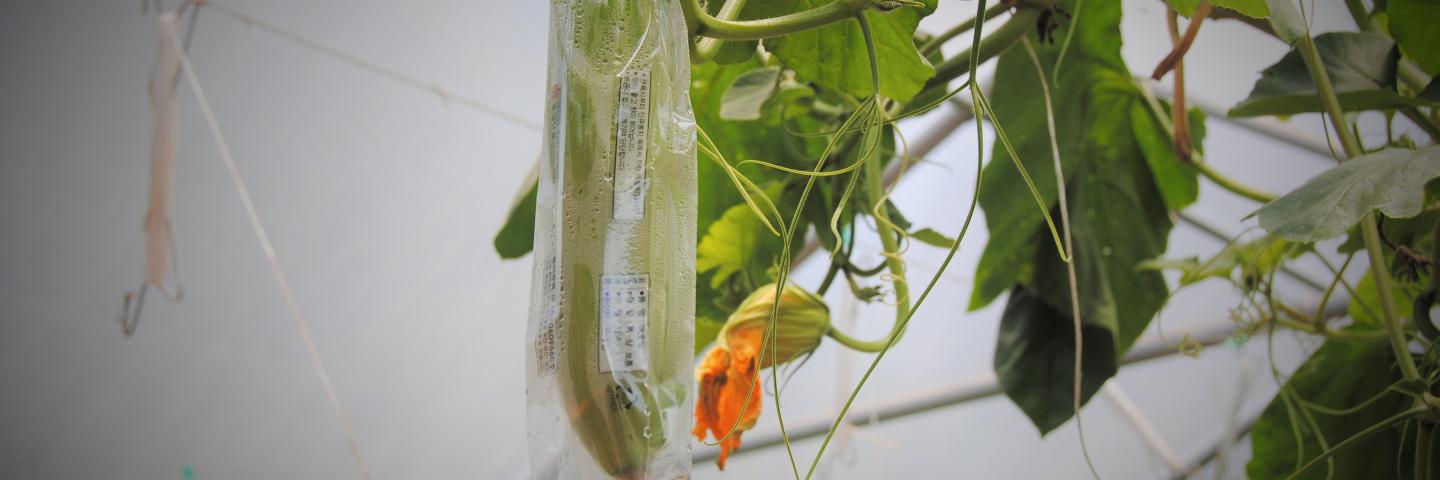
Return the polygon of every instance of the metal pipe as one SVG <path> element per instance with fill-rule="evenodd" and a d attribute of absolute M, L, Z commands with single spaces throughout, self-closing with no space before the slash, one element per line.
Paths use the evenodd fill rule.
<path fill-rule="evenodd" d="M 861 427 L 887 420 L 931 411 L 991 397 L 1002 393 L 998 381 L 992 373 L 966 382 L 956 382 L 937 388 L 890 398 L 854 408 L 846 420 L 852 427 Z M 822 436 L 828 433 L 834 417 L 826 415 L 817 415 L 786 422 L 786 428 L 791 442 Z M 1136 345 L 1121 361 L 1121 365 L 1128 365 L 1171 356 L 1180 352 L 1175 346 L 1157 340 Z M 1232 336 L 1234 325 L 1227 323 L 1204 327 L 1190 333 L 1191 338 L 1204 345 L 1211 346 L 1224 342 Z M 732 456 L 780 445 L 784 442 L 779 432 L 747 432 L 744 444 L 746 448 L 732 452 Z M 713 460 L 718 454 L 717 448 L 704 448 L 694 452 L 692 459 L 697 463 Z"/>

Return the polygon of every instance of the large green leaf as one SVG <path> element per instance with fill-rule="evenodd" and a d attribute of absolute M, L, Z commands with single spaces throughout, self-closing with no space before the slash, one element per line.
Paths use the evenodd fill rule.
<path fill-rule="evenodd" d="M 1406 56 L 1412 59 L 1431 75 L 1440 75 L 1440 27 L 1440 0 L 1388 0 L 1386 8 L 1389 32 L 1395 39 Z"/>
<path fill-rule="evenodd" d="M 1355 291 L 1347 310 L 1357 326 L 1370 329 L 1378 329 L 1383 327 L 1383 321 L 1382 304 L 1379 297 L 1379 291 L 1371 274 L 1367 273 L 1355 287 Z M 1413 304 L 1415 296 L 1400 282 L 1394 282 L 1392 297 L 1394 310 L 1398 312 L 1409 312 Z"/>
<path fill-rule="evenodd" d="M 1118 52 L 1119 32 L 1116 24 L 1103 21 L 1118 22 L 1119 8 L 1107 2 L 1090 2 L 1079 19 L 1095 27 L 1076 30 L 1067 61 L 1053 93 L 1058 140 L 1067 177 L 1071 177 L 1081 156 L 1097 154 L 1090 148 L 1092 143 L 1110 143 L 1130 136 L 1128 109 L 1124 118 L 1105 119 L 1093 111 L 1113 101 L 1131 85 L 1129 74 Z M 990 237 L 976 271 L 970 306 L 972 310 L 983 307 L 1017 283 L 1031 276 L 1035 241 L 1049 241 L 1049 232 L 1042 232 L 1045 220 L 1030 196 L 1015 193 L 1025 191 L 1026 187 L 1008 152 L 997 143 L 993 158 L 983 172 L 980 205 L 984 211 Z M 1013 49 L 1000 56 L 991 100 L 1001 124 L 1012 135 L 1018 155 L 1034 180 L 1046 206 L 1054 205 L 1057 200 L 1053 162 L 1046 129 L 1045 109 L 1036 72 L 1024 51 Z M 1053 65 L 1058 54 L 1057 47 L 1036 43 L 1043 65 Z M 1105 101 L 1098 101 L 1097 94 L 1105 95 Z M 1132 99 L 1124 100 L 1127 107 Z"/>
<path fill-rule="evenodd" d="M 798 78 L 860 98 L 867 97 L 872 93 L 868 53 L 858 22 L 847 21 L 799 33 L 764 40 L 766 48 L 780 58 L 785 65 L 796 72 Z M 902 7 L 889 12 L 881 12 L 868 8 L 864 14 L 869 21 L 876 45 L 880 77 L 880 94 L 902 103 L 914 97 L 934 74 L 934 68 L 918 51 L 913 41 L 916 28 L 921 18 L 933 12 L 937 4 L 937 0 L 925 0 L 925 8 Z M 744 10 L 762 17 L 774 17 L 829 3 L 834 0 L 765 0 L 749 2 Z"/>
<path fill-rule="evenodd" d="M 1353 413 L 1334 415 L 1307 408 L 1305 402 L 1331 409 L 1346 409 L 1359 406 L 1399 380 L 1400 376 L 1392 367 L 1395 358 L 1386 342 L 1359 342 L 1329 341 L 1312 355 L 1285 384 L 1284 388 L 1263 412 L 1252 433 L 1252 459 L 1246 468 L 1250 479 L 1256 480 L 1289 478 L 1298 466 L 1322 453 L 1321 436 L 1330 447 L 1372 425 L 1404 410 L 1413 400 L 1409 397 L 1393 391 Z M 1325 464 L 1311 470 L 1300 479 L 1410 478 L 1402 465 L 1397 471 L 1397 458 L 1404 460 L 1404 453 L 1414 448 L 1401 443 L 1402 431 L 1398 428 L 1381 433 L 1334 456 L 1334 469 L 1328 475 Z M 1301 411 L 1306 410 L 1318 431 Z M 1413 441 L 1415 432 L 1412 426 L 1409 437 Z"/>
<path fill-rule="evenodd" d="M 710 281 L 711 288 L 718 288 L 730 280 L 731 276 L 738 273 L 750 275 L 755 278 L 746 278 L 750 285 L 758 286 L 768 282 L 769 278 L 759 278 L 755 273 L 763 273 L 772 266 L 779 253 L 780 239 L 769 233 L 761 221 L 746 204 L 732 206 L 718 221 L 713 222 L 697 246 L 697 273 L 714 272 Z"/>
<path fill-rule="evenodd" d="M 1212 4 L 1217 7 L 1229 9 L 1253 18 L 1262 19 L 1267 18 L 1270 12 L 1265 0 L 1212 0 Z M 1188 18 L 1192 16 L 1202 0 L 1168 0 L 1168 2 L 1177 13 Z"/>
<path fill-rule="evenodd" d="M 1198 200 L 1199 182 L 1194 166 L 1179 159 L 1174 152 L 1173 143 L 1160 122 L 1144 102 L 1133 102 L 1130 114 L 1130 123 L 1134 137 L 1141 149 L 1158 186 L 1167 208 L 1178 211 Z M 1205 114 L 1200 109 L 1192 109 L 1186 113 L 1195 151 L 1204 151 L 1200 143 L 1205 133 Z"/>
<path fill-rule="evenodd" d="M 1007 395 L 1032 421 L 1043 435 L 1060 426 L 1073 415 L 1074 349 L 1074 330 L 1070 315 L 1055 309 L 1023 287 L 1018 287 L 1011 293 L 1000 327 L 994 359 L 994 367 L 1000 384 Z M 1088 325 L 1083 327 L 1082 399 L 1087 401 L 1116 371 L 1116 355 L 1112 336 L 1106 328 Z"/>
<path fill-rule="evenodd" d="M 1377 210 L 1392 218 L 1409 218 L 1421 213 L 1425 199 L 1425 184 L 1440 175 L 1440 146 L 1432 146 L 1420 150 L 1388 149 L 1351 159 L 1313 178 L 1295 190 L 1260 209 L 1258 213 L 1260 226 L 1272 234 L 1291 241 L 1308 243 L 1337 236 L 1348 230 L 1370 211 Z"/>
<path fill-rule="evenodd" d="M 780 72 L 779 67 L 767 67 L 749 71 L 737 78 L 723 94 L 720 113 L 721 118 L 727 120 L 756 120 L 761 118 L 762 108 L 775 92 L 779 84 Z"/>
<path fill-rule="evenodd" d="M 1144 108 L 1143 100 L 1119 55 L 1119 6 L 1102 2 L 1087 3 L 1053 96 L 1061 157 L 1069 183 L 1102 181 L 1079 173 L 1079 165 L 1092 164 L 1086 171 L 1118 172 L 1120 176 L 1103 181 L 1114 183 L 1121 190 L 1114 195 L 1093 194 L 1083 201 L 1119 201 L 1119 206 L 1100 205 L 1128 221 L 1116 231 L 1142 233 L 1134 236 L 1152 256 L 1133 258 L 1134 262 L 1117 270 L 1132 270 L 1139 262 L 1163 253 L 1163 240 L 1169 228 L 1165 206 L 1136 135 L 1160 135 L 1145 140 L 1168 145 L 1170 140 L 1157 129 L 1134 132 L 1131 123 L 1132 108 Z M 990 237 L 976 272 L 970 307 L 980 309 L 1015 284 L 1031 281 L 1037 252 L 1056 250 L 1033 199 L 1020 193 L 1027 189 L 1009 154 L 997 144 L 994 157 L 984 171 L 981 198 Z M 999 61 L 992 101 L 1001 124 L 1010 134 L 1018 154 L 1035 182 L 1045 203 L 1052 208 L 1057 202 L 1053 164 L 1045 122 L 1045 108 L 1035 70 L 1024 52 L 1017 49 L 1003 54 Z M 1042 64 L 1053 66 L 1059 47 L 1053 45 L 1038 45 Z M 1097 206 L 1071 203 L 1071 212 L 1082 212 Z M 1181 186 L 1193 181 L 1194 172 L 1189 172 L 1190 180 L 1171 183 Z M 1185 194 L 1172 194 L 1177 203 L 1184 203 Z M 1113 257 L 1106 261 L 1119 262 L 1130 260 Z M 1151 239 L 1159 239 L 1159 250 Z M 1155 219 L 1160 223 L 1151 225 L 1148 220 Z"/>
<path fill-rule="evenodd" d="M 1396 76 L 1399 53 L 1393 40 L 1377 33 L 1331 32 L 1315 37 L 1315 44 L 1342 107 L 1346 111 L 1389 109 L 1408 106 L 1437 106 L 1435 102 L 1396 94 Z M 1291 115 L 1301 113 L 1323 111 L 1316 87 L 1298 50 L 1293 49 L 1278 62 L 1264 70 L 1249 96 L 1228 112 L 1230 117 L 1248 117 L 1266 115 Z"/>
<path fill-rule="evenodd" d="M 537 179 L 531 178 L 526 191 L 511 208 L 506 221 L 493 240 L 494 248 L 502 259 L 513 259 L 522 257 L 532 251 L 533 247 L 538 183 Z"/>
<path fill-rule="evenodd" d="M 1169 294 L 1160 273 L 1138 270 L 1140 263 L 1163 253 L 1172 223 L 1162 187 L 1183 189 L 1194 183 L 1194 172 L 1183 169 L 1154 171 L 1141 143 L 1164 145 L 1165 159 L 1173 161 L 1163 129 L 1132 129 L 1132 113 L 1146 102 L 1119 56 L 1120 5 L 1113 2 L 1087 2 L 1054 92 L 1057 133 L 1066 180 L 1075 249 L 1075 261 L 1087 352 L 1086 382 L 1102 383 L 1117 366 L 1113 363 L 1143 331 Z M 1051 236 L 1010 155 L 997 143 L 995 157 L 985 169 L 981 197 L 990 236 L 977 270 L 971 308 L 981 307 L 1018 283 L 1004 314 L 1008 321 L 1032 330 L 1053 321 L 1058 329 L 1071 329 L 1070 285 L 1065 263 L 1061 262 Z M 1024 50 L 1012 49 L 999 58 L 992 102 L 998 120 L 1015 142 L 1016 153 L 1035 181 L 1048 208 L 1058 220 L 1054 167 L 1046 129 L 1045 109 L 1035 69 Z M 1053 398 L 1057 389 L 1069 392 L 1069 383 L 1055 384 L 1054 378 L 1038 378 L 1045 370 L 1009 369 L 1012 362 L 997 362 L 997 375 L 1012 377 L 1001 384 L 1043 432 L 1072 415 L 1068 393 Z M 1001 335 L 997 358 L 1024 354 L 1027 364 L 1053 364 L 1058 371 L 1073 369 L 1073 350 L 1031 347 L 1040 340 Z M 1054 65 L 1060 45 L 1039 45 L 1041 65 Z M 1181 205 L 1191 200 L 1184 192 L 1172 192 L 1172 204 Z"/>

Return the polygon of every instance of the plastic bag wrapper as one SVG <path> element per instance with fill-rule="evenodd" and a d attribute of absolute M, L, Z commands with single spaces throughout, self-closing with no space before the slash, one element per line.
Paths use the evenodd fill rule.
<path fill-rule="evenodd" d="M 684 17 L 676 0 L 553 0 L 551 10 L 545 125 L 537 198 L 531 302 L 527 332 L 527 417 L 529 454 L 532 479 L 577 478 L 668 479 L 689 478 L 695 286 L 696 184 L 695 125 L 689 99 L 690 73 Z"/>

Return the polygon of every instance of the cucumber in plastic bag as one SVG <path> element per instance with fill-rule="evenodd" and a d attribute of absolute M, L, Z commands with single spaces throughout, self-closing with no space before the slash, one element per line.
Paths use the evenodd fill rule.
<path fill-rule="evenodd" d="M 535 250 L 530 318 L 527 333 L 527 410 L 532 478 L 685 478 L 689 476 L 694 307 L 696 204 L 695 128 L 688 95 L 690 74 L 684 17 L 676 0 L 556 0 L 552 2 L 545 132 L 536 209 Z"/>

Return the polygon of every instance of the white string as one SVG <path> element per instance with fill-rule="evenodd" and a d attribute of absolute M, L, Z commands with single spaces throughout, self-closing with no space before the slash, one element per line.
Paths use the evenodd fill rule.
<path fill-rule="evenodd" d="M 346 52 L 318 41 L 239 11 L 225 4 L 212 0 L 205 0 L 204 5 L 209 6 L 222 13 L 246 24 L 256 26 L 276 36 L 316 52 L 378 74 L 400 84 L 437 95 L 444 101 L 451 101 L 490 115 L 517 126 L 535 131 L 543 129 L 540 124 L 522 117 L 506 112 L 485 102 L 454 93 L 454 91 L 434 82 L 423 80 L 400 71 L 377 64 L 357 55 Z"/>
<path fill-rule="evenodd" d="M 310 362 L 323 387 L 332 411 L 340 425 L 362 479 L 370 479 L 369 469 L 359 450 L 359 446 L 318 351 L 307 322 L 299 308 L 248 190 L 241 176 L 205 94 L 188 58 L 180 47 L 181 43 L 174 29 L 167 29 L 171 46 L 176 50 L 188 82 L 198 102 L 201 111 L 250 222 L 252 229 L 266 259 L 274 279 L 309 355 Z"/>

